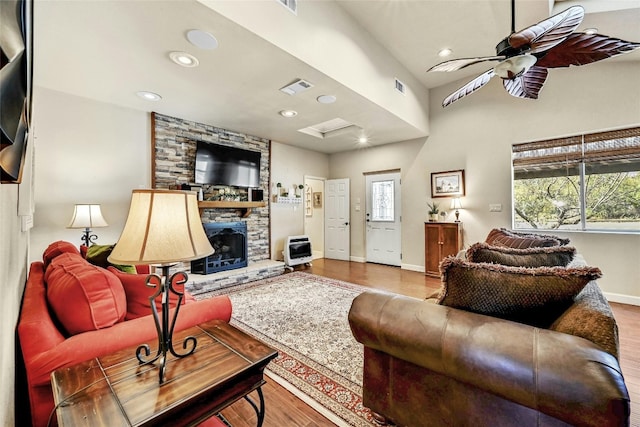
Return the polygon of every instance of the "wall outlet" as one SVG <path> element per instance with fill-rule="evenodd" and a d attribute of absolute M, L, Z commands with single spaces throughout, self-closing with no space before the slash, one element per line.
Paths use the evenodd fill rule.
<path fill-rule="evenodd" d="M 502 204 L 489 204 L 489 211 L 492 212 L 501 212 L 502 210 Z"/>

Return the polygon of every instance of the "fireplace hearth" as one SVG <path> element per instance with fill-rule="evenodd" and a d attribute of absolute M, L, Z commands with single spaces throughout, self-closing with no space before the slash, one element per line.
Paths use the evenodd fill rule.
<path fill-rule="evenodd" d="M 191 262 L 191 272 L 197 274 L 211 274 L 217 272 L 246 267 L 248 247 L 246 222 L 218 222 L 204 223 L 203 226 L 206 234 L 215 251 L 212 255 Z"/>

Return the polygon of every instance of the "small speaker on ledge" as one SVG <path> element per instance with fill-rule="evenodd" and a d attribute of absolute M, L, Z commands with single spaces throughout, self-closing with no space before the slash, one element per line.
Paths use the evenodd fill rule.
<path fill-rule="evenodd" d="M 258 202 L 263 201 L 263 190 L 261 189 L 250 189 L 249 192 L 249 201 L 251 201 Z"/>

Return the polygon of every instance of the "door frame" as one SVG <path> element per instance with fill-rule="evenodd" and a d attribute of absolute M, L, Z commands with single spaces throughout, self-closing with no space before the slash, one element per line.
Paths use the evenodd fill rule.
<path fill-rule="evenodd" d="M 309 183 L 308 181 L 321 182 L 321 188 L 320 190 L 324 195 L 327 178 L 308 175 L 303 175 L 303 182 L 305 194 L 303 194 L 303 210 L 304 214 L 303 227 L 303 234 L 308 235 L 312 243 L 312 254 L 314 259 L 320 258 L 324 258 L 325 254 L 325 228 L 324 203 L 321 209 L 310 207 L 313 212 L 311 218 L 306 215 L 308 204 L 307 206 L 308 201 L 306 197 L 306 190 Z M 316 213 L 321 213 L 322 222 L 317 224 L 316 217 Z M 314 191 L 318 189 L 313 188 Z"/>

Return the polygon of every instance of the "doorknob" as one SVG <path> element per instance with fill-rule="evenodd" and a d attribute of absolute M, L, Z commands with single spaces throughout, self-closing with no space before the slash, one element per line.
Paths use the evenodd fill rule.
<path fill-rule="evenodd" d="M 345 222 L 344 225 L 347 226 L 349 225 L 349 222 Z"/>

